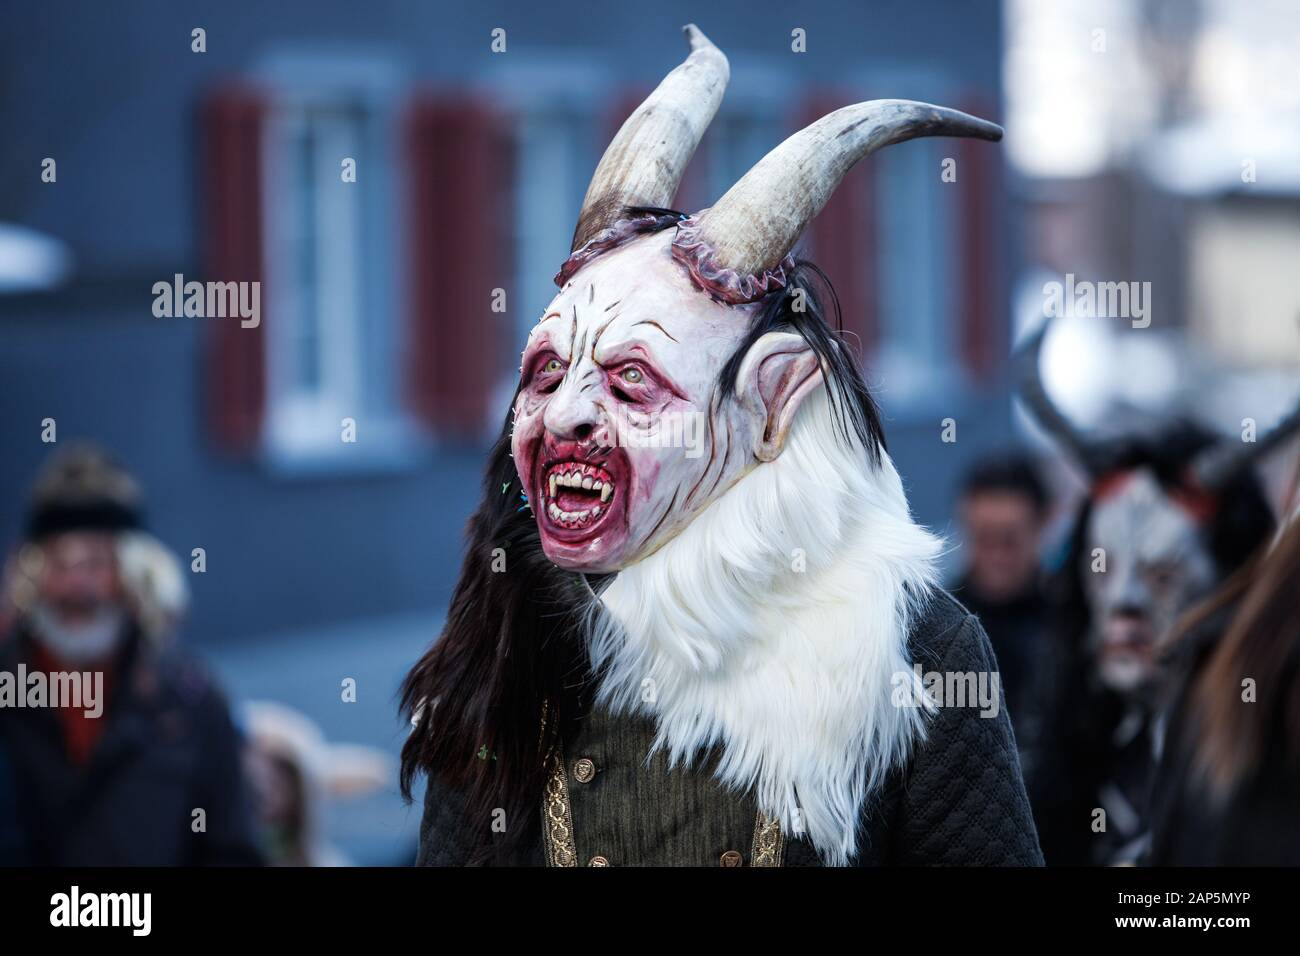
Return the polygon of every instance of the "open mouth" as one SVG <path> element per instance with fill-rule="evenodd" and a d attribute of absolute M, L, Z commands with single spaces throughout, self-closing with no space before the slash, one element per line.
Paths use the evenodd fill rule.
<path fill-rule="evenodd" d="M 544 471 L 542 489 L 543 512 L 552 527 L 570 532 L 584 532 L 594 527 L 611 513 L 616 492 L 614 479 L 610 473 L 599 466 L 574 460 L 551 463 Z"/>

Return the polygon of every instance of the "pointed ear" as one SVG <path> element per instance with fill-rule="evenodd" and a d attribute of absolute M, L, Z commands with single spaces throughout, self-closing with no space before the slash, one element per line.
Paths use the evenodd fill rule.
<path fill-rule="evenodd" d="M 737 390 L 743 404 L 760 423 L 754 453 L 760 461 L 771 461 L 780 454 L 797 410 L 804 398 L 823 385 L 824 380 L 818 357 L 801 336 L 793 333 L 771 332 L 762 336 L 751 346 L 740 367 L 737 378 Z"/>

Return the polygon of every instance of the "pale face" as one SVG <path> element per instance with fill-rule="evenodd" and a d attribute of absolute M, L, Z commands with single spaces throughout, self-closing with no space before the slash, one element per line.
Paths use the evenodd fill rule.
<path fill-rule="evenodd" d="M 122 600 L 114 536 L 101 532 L 70 531 L 52 536 L 42 544 L 40 568 L 37 577 L 37 596 L 63 627 L 76 628 L 91 623 L 104 610 L 115 606 Z"/>
<path fill-rule="evenodd" d="M 1100 679 L 1118 691 L 1132 691 L 1146 685 L 1155 675 L 1155 646 L 1169 634 L 1180 615 L 1214 585 L 1214 562 L 1203 544 L 1196 519 L 1165 494 L 1153 474 L 1141 469 L 1093 508 L 1088 530 L 1089 549 L 1083 569 L 1093 624 L 1092 640 Z M 1094 572 L 1092 550 L 1105 549 L 1105 573 Z"/>
<path fill-rule="evenodd" d="M 671 229 L 630 242 L 587 264 L 556 296 L 530 334 L 522 359 L 521 388 L 515 405 L 511 452 L 537 521 L 544 551 L 553 562 L 572 571 L 616 571 L 637 561 L 666 542 L 768 452 L 767 406 L 795 406 L 790 388 L 762 387 L 757 369 L 742 367 L 737 399 L 722 400 L 716 389 L 719 372 L 744 336 L 755 306 L 732 307 L 718 304 L 696 288 L 670 254 Z M 760 367 L 805 367 L 782 354 Z M 765 355 L 775 344 L 767 336 L 753 347 Z"/>

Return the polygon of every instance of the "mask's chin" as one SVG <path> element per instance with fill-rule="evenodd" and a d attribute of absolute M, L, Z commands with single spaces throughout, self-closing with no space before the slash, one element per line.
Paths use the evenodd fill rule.
<path fill-rule="evenodd" d="M 567 571 L 592 575 L 614 574 L 633 562 L 605 546 L 605 542 L 597 535 L 588 542 L 559 542 L 542 532 L 543 551 L 554 564 Z"/>

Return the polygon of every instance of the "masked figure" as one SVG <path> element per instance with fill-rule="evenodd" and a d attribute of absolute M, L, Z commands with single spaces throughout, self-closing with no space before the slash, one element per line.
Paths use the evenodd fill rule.
<path fill-rule="evenodd" d="M 1000 137 L 998 126 L 947 109 L 893 99 L 848 106 L 801 130 L 771 152 L 711 207 L 691 217 L 668 209 L 689 159 L 722 98 L 729 71 L 725 56 L 692 26 L 689 56 L 624 123 L 594 173 L 553 300 L 527 338 L 516 399 L 488 466 L 484 500 L 471 523 L 469 550 L 443 635 L 408 676 L 403 698 L 414 727 L 404 752 L 404 785 L 429 774 L 419 860 L 425 864 L 530 863 L 557 865 L 785 865 L 909 863 L 1039 863 L 1040 858 L 990 646 L 977 621 L 935 584 L 939 541 L 913 522 L 871 398 L 851 355 L 827 319 L 817 269 L 792 257 L 794 243 L 854 163 L 876 149 L 922 135 Z"/>
<path fill-rule="evenodd" d="M 1046 659 L 1026 735 L 1026 772 L 1047 864 L 1121 864 L 1139 862 L 1148 848 L 1150 788 L 1160 740 L 1161 669 L 1157 657 L 1181 616 L 1268 542 L 1275 522 L 1250 464 L 1295 428 L 1289 421 L 1257 443 L 1221 442 L 1200 426 L 1172 420 L 1142 434 L 1096 442 L 1078 432 L 1048 398 L 1037 372 L 1045 325 L 1021 349 L 1022 394 L 1030 409 L 1084 471 L 1091 487 L 1074 523 L 1067 555 L 1053 585 Z"/>

